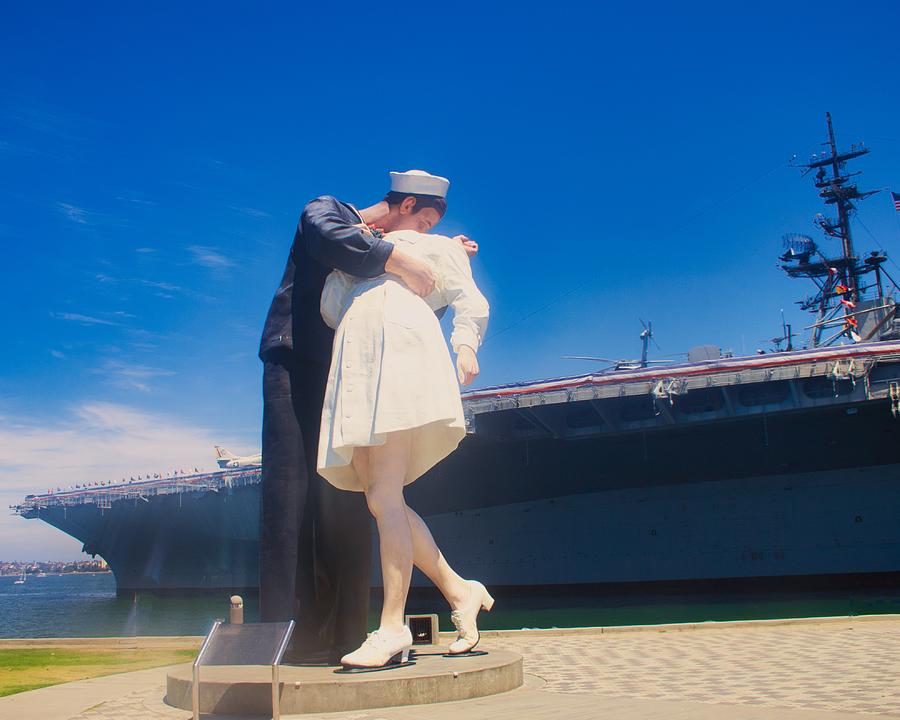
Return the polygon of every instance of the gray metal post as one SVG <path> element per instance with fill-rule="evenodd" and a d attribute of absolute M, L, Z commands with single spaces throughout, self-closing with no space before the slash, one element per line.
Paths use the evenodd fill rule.
<path fill-rule="evenodd" d="M 220 625 L 222 621 L 216 620 L 204 641 L 193 664 L 192 671 L 192 706 L 193 720 L 200 720 L 199 683 L 200 685 L 199 669 L 202 658 L 211 641 L 214 634 Z"/>
<path fill-rule="evenodd" d="M 192 708 L 193 720 L 200 720 L 199 709 L 199 668 L 196 662 L 193 666 L 192 691 Z"/>
<path fill-rule="evenodd" d="M 275 663 L 272 667 L 272 712 L 273 720 L 280 720 L 280 708 L 279 685 L 279 666 Z"/>
<path fill-rule="evenodd" d="M 284 653 L 295 626 L 295 622 L 291 620 L 273 659 L 272 670 L 272 712 L 273 720 L 280 720 L 280 702 L 279 687 L 280 683 L 279 672 L 279 667 Z"/>

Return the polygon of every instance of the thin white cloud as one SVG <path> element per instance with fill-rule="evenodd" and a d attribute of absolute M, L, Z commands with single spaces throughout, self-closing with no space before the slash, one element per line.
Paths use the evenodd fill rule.
<path fill-rule="evenodd" d="M 257 219 L 266 219 L 271 217 L 270 213 L 251 207 L 227 206 L 232 210 L 240 214 Z"/>
<path fill-rule="evenodd" d="M 61 487 L 179 469 L 214 468 L 213 444 L 237 445 L 236 452 L 246 444 L 232 437 L 224 437 L 210 428 L 193 426 L 174 416 L 145 412 L 129 406 L 99 402 L 88 402 L 63 411 L 59 417 L 46 422 L 0 413 L 0 499 L 4 509 L 22 500 L 26 494 L 46 492 L 50 488 Z M 35 560 L 72 559 L 81 556 L 81 543 L 37 519 L 27 520 L 4 511 L 0 516 L 0 560 Z"/>
<path fill-rule="evenodd" d="M 102 127 L 96 117 L 80 116 L 74 113 L 69 109 L 43 104 L 30 103 L 9 107 L 0 112 L 0 116 L 30 130 L 70 143 L 79 143 L 84 141 L 86 131 L 95 132 Z M 108 127 L 106 123 L 102 123 L 103 128 Z"/>
<path fill-rule="evenodd" d="M 152 392 L 151 381 L 160 378 L 175 375 L 173 371 L 146 365 L 125 362 L 117 360 L 107 360 L 96 372 L 105 376 L 109 383 L 122 388 L 136 390 L 145 393 Z"/>
<path fill-rule="evenodd" d="M 78 224 L 87 224 L 87 211 L 77 206 L 68 203 L 58 202 L 57 207 L 60 212 L 70 220 Z"/>
<path fill-rule="evenodd" d="M 112 216 L 108 214 L 95 211 L 90 211 L 80 206 L 65 202 L 60 201 L 55 203 L 57 211 L 73 223 L 80 225 L 92 226 L 119 227 L 126 227 L 130 225 L 129 219 Z"/>
<path fill-rule="evenodd" d="M 56 319 L 80 323 L 84 325 L 97 325 L 116 326 L 118 323 L 108 320 L 78 313 L 68 313 L 70 312 L 57 313 L 51 312 L 51 316 Z"/>
<path fill-rule="evenodd" d="M 135 281 L 141 284 L 150 287 L 161 290 L 172 292 L 181 290 L 181 288 L 174 284 L 162 281 L 157 281 L 142 279 Z"/>
<path fill-rule="evenodd" d="M 172 283 L 161 281 L 142 278 L 126 278 L 116 277 L 103 273 L 95 273 L 94 276 L 98 282 L 106 284 L 126 284 L 139 285 L 169 292 L 174 292 L 181 291 L 181 287 Z"/>
<path fill-rule="evenodd" d="M 213 248 L 202 246 L 193 245 L 186 248 L 193 255 L 193 262 L 210 269 L 219 270 L 227 269 L 233 265 L 232 261 L 225 256 L 218 252 Z"/>
<path fill-rule="evenodd" d="M 150 247 L 141 247 L 134 249 L 136 253 L 144 254 L 148 254 L 155 253 L 157 249 Z"/>
<path fill-rule="evenodd" d="M 51 356 L 58 359 L 62 359 L 66 357 L 64 353 L 60 351 L 55 349 L 52 349 L 48 352 L 50 352 Z"/>
<path fill-rule="evenodd" d="M 147 200 L 134 194 L 124 194 L 126 195 L 117 196 L 115 200 L 146 206 L 154 206 L 158 204 L 153 201 Z"/>

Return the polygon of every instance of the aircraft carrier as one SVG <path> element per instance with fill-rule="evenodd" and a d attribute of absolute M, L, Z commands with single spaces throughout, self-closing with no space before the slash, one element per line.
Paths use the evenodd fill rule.
<path fill-rule="evenodd" d="M 803 165 L 833 216 L 816 215 L 816 225 L 841 251 L 825 255 L 811 236 L 787 235 L 781 265 L 788 276 L 812 281 L 815 293 L 800 304 L 813 313 L 805 348 L 795 348 L 795 333 L 785 324 L 776 351 L 735 358 L 710 345 L 691 350 L 685 362 L 655 364 L 647 358 L 652 329 L 645 327 L 642 357 L 584 375 L 485 388 L 463 394 L 469 434 L 457 452 L 407 489 L 407 502 L 424 516 L 450 562 L 461 572 L 494 587 L 560 588 L 611 583 L 823 580 L 862 577 L 900 577 L 900 326 L 885 252 L 857 256 L 849 222 L 858 202 L 873 193 L 858 190 L 845 164 L 869 152 L 863 145 L 839 152 L 829 116 L 827 149 Z M 219 589 L 231 591 L 258 587 L 259 467 L 235 467 L 214 472 L 145 479 L 29 496 L 11 509 L 24 518 L 41 519 L 83 542 L 85 552 L 107 560 L 120 592 Z"/>

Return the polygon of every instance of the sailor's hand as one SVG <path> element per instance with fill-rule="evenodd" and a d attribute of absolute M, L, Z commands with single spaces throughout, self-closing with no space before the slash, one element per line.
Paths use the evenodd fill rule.
<path fill-rule="evenodd" d="M 479 373 L 480 371 L 475 351 L 469 345 L 460 345 L 456 362 L 458 377 L 460 384 L 464 386 L 469 385 Z"/>
<path fill-rule="evenodd" d="M 385 271 L 397 275 L 415 294 L 423 298 L 427 296 L 433 291 L 435 284 L 435 275 L 431 268 L 428 264 L 409 255 L 400 250 L 395 248 L 391 253 L 385 265 Z"/>
<path fill-rule="evenodd" d="M 478 251 L 478 243 L 472 240 L 465 235 L 458 235 L 452 238 L 452 239 L 462 244 L 463 247 L 469 257 L 474 257 Z"/>

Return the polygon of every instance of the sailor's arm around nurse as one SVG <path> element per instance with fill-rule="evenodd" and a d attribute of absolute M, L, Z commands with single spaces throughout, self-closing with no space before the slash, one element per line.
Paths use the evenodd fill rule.
<path fill-rule="evenodd" d="M 348 224 L 335 206 L 336 200 L 326 195 L 308 202 L 301 216 L 301 234 L 307 253 L 320 264 L 360 278 L 370 278 L 389 272 L 398 276 L 413 292 L 422 297 L 427 295 L 434 289 L 435 275 L 431 268 L 425 263 L 407 254 L 372 233 L 365 225 L 383 223 L 389 220 L 392 214 L 412 214 L 416 198 L 410 197 L 394 207 L 384 200 L 357 212 L 362 222 L 358 224 Z"/>

